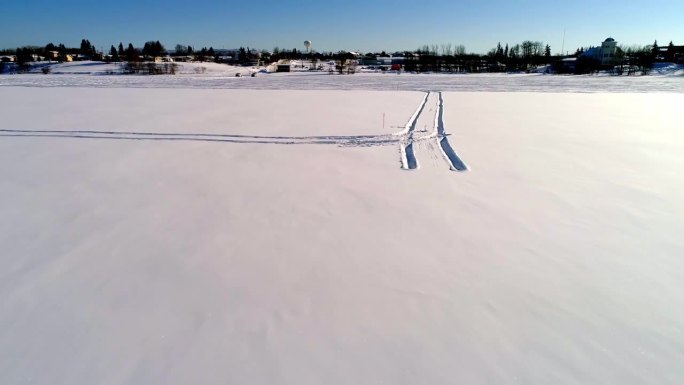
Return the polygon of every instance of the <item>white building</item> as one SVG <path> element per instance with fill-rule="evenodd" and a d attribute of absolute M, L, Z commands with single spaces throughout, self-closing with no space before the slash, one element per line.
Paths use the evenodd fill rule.
<path fill-rule="evenodd" d="M 614 38 L 609 37 L 602 43 L 600 47 L 593 47 L 584 52 L 583 56 L 591 57 L 598 61 L 602 65 L 610 65 L 615 64 L 617 55 L 617 43 Z"/>

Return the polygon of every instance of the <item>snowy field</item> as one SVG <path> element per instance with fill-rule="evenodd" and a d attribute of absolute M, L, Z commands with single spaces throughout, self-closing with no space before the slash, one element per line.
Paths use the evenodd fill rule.
<path fill-rule="evenodd" d="M 277 75 L 253 78 L 44 75 L 0 76 L 0 384 L 681 384 L 684 379 L 684 134 L 679 111 L 684 102 L 682 77 L 607 78 L 530 76 Z M 542 92 L 481 92 L 521 90 Z"/>

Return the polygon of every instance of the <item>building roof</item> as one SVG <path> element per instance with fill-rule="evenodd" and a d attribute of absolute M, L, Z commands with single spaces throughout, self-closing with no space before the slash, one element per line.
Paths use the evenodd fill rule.
<path fill-rule="evenodd" d="M 581 56 L 588 57 L 592 57 L 596 56 L 600 54 L 600 48 L 596 47 L 591 47 L 584 51 Z"/>
<path fill-rule="evenodd" d="M 613 37 L 609 37 L 604 41 L 607 42 L 615 42 L 615 39 L 611 38 Z"/>

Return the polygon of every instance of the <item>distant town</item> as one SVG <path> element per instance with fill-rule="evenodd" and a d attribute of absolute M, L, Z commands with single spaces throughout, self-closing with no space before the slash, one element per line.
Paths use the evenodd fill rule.
<path fill-rule="evenodd" d="M 351 74 L 360 70 L 373 71 L 401 71 L 419 73 L 501 73 L 540 72 L 560 74 L 586 74 L 605 72 L 616 75 L 647 75 L 657 63 L 684 64 L 684 45 L 675 45 L 672 41 L 662 46 L 656 41 L 650 46 L 622 46 L 611 36 L 602 41 L 577 48 L 573 54 L 553 54 L 550 45 L 537 41 L 527 41 L 512 45 L 499 43 L 486 54 L 468 53 L 463 45 L 442 44 L 438 45 L 425 45 L 415 50 L 395 52 L 317 52 L 311 48 L 311 41 L 305 41 L 304 48 L 262 50 L 246 47 L 231 49 L 200 48 L 178 44 L 169 49 L 158 41 L 149 41 L 142 47 L 121 43 L 111 46 L 109 50 L 99 50 L 87 39 L 83 39 L 79 47 L 67 47 L 63 44 L 50 43 L 42 47 L 32 46 L 0 50 L 0 74 L 14 74 L 30 72 L 40 64 L 41 73 L 50 74 L 50 63 L 59 63 L 79 61 L 91 61 L 111 63 L 121 63 L 121 73 L 175 74 L 174 63 L 193 62 L 208 62 L 250 67 L 267 67 L 273 72 L 291 72 L 296 62 L 309 71 L 324 71 Z"/>

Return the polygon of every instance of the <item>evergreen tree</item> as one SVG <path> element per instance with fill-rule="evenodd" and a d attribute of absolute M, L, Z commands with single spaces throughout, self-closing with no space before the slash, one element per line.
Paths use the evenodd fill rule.
<path fill-rule="evenodd" d="M 152 57 L 160 56 L 159 48 L 157 45 L 158 42 L 153 41 L 149 41 L 144 44 L 144 46 L 142 52 L 143 56 L 147 56 Z"/>
<path fill-rule="evenodd" d="M 126 61 L 131 62 L 140 61 L 140 59 L 138 51 L 133 47 L 132 43 L 129 43 L 128 48 L 127 48 L 125 53 L 126 59 Z"/>
<path fill-rule="evenodd" d="M 58 59 L 60 62 L 65 60 L 66 58 L 67 50 L 63 43 L 62 45 L 61 42 L 57 48 L 58 54 Z"/>
<path fill-rule="evenodd" d="M 675 49 L 672 41 L 670 41 L 666 54 L 666 60 L 669 62 L 673 62 L 675 58 Z"/>
<path fill-rule="evenodd" d="M 165 47 L 157 40 L 154 45 L 154 51 L 157 57 L 158 56 L 164 56 L 166 53 Z"/>
<path fill-rule="evenodd" d="M 512 58 L 516 58 L 520 56 L 520 46 L 521 45 L 517 44 L 509 49 L 509 56 Z"/>
<path fill-rule="evenodd" d="M 551 56 L 551 50 L 550 45 L 547 44 L 545 48 L 544 56 L 547 58 L 550 58 Z"/>
<path fill-rule="evenodd" d="M 57 47 L 52 43 L 50 43 L 46 45 L 43 51 L 45 56 L 48 56 L 48 52 L 53 51 L 57 51 Z"/>
<path fill-rule="evenodd" d="M 180 56 L 186 55 L 187 53 L 188 48 L 187 47 L 180 44 L 176 44 L 175 49 L 175 55 Z"/>
<path fill-rule="evenodd" d="M 22 65 L 29 62 L 33 60 L 32 53 L 30 49 L 28 48 L 17 48 L 16 51 L 16 58 L 17 64 Z"/>
<path fill-rule="evenodd" d="M 118 47 L 118 55 L 119 57 L 123 57 L 125 55 L 124 48 L 122 43 L 121 41 Z"/>
<path fill-rule="evenodd" d="M 198 60 L 200 61 L 204 61 L 208 55 L 208 51 L 206 47 L 203 47 L 199 52 L 198 56 Z"/>
<path fill-rule="evenodd" d="M 119 61 L 119 55 L 116 48 L 112 45 L 110 49 L 110 56 L 111 56 L 113 61 Z"/>
<path fill-rule="evenodd" d="M 82 39 L 80 46 L 80 48 L 79 53 L 85 55 L 94 55 L 96 52 L 95 47 L 91 44 L 89 40 L 85 39 Z"/>

